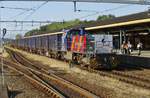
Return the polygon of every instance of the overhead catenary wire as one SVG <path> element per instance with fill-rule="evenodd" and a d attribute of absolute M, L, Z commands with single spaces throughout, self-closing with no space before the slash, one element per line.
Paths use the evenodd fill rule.
<path fill-rule="evenodd" d="M 34 11 L 29 14 L 29 15 L 24 18 L 25 19 L 27 19 L 31 16 L 38 10 L 46 4 L 49 2 L 47 1 L 46 1 L 40 5 L 37 7 L 36 7 Z"/>
<path fill-rule="evenodd" d="M 12 31 L 31 31 L 28 29 L 21 29 L 23 30 L 19 29 L 13 28 L 15 29 L 8 29 L 6 30 L 11 32 Z M 2 30 L 1 29 L 1 31 L 2 31 Z"/>
<path fill-rule="evenodd" d="M 42 6 L 43 6 L 44 3 L 45 5 L 45 2 L 43 3 L 39 6 L 38 5 L 38 7 L 36 6 L 35 6 L 31 8 L 27 8 L 27 10 L 23 10 L 25 11 L 19 13 L 19 14 L 16 15 L 11 17 L 10 19 L 13 19 L 25 14 L 28 12 L 32 11 L 34 11 L 29 15 L 34 14 L 33 12 L 35 12 L 37 9 L 38 8 L 39 10 L 39 7 L 41 8 L 40 6 Z M 30 16 L 26 16 L 26 18 L 28 17 Z M 47 4 L 48 1 L 46 1 Z"/>
<path fill-rule="evenodd" d="M 56 21 L 52 21 L 46 20 L 48 21 L 44 20 L 46 21 L 37 21 L 39 20 L 35 21 L 34 20 L 28 21 L 24 21 L 26 20 L 22 21 L 24 20 L 1 20 L 0 22 L 3 23 L 23 23 L 21 22 L 26 23 L 47 23 L 58 22 Z"/>
<path fill-rule="evenodd" d="M 131 6 L 129 5 L 124 5 L 126 6 L 122 5 L 124 6 L 121 5 L 121 6 L 109 9 L 104 10 L 99 12 L 98 11 L 90 10 L 76 10 L 79 12 L 94 12 L 94 14 L 90 14 L 85 16 L 80 17 L 77 19 L 81 19 L 85 18 L 96 15 L 100 13 L 102 13 L 110 11 L 115 10 L 126 7 Z M 30 16 L 34 14 L 34 13 L 48 2 L 49 1 L 47 1 L 43 3 L 37 7 L 34 7 L 35 10 L 29 15 L 26 17 L 26 19 Z M 68 25 L 71 26 L 73 25 Z"/>
<path fill-rule="evenodd" d="M 24 11 L 19 13 L 19 14 L 16 15 L 11 17 L 10 19 L 13 19 L 25 14 L 26 13 L 30 11 L 34 11 L 36 9 L 33 8 L 29 8 L 31 9 L 25 10 Z"/>
<path fill-rule="evenodd" d="M 9 9 L 20 10 L 24 10 L 28 11 L 31 10 L 35 10 L 32 8 L 24 8 L 14 7 L 10 7 L 0 6 L 0 8 L 5 9 Z"/>
<path fill-rule="evenodd" d="M 90 14 L 80 17 L 76 18 L 79 19 L 83 19 L 88 17 L 95 16 L 95 15 L 107 12 L 120 9 L 125 8 L 130 6 L 132 5 L 123 5 L 113 8 L 108 9 L 101 11 L 92 11 L 95 13 Z M 77 10 L 80 12 L 88 12 L 88 10 Z M 91 10 L 90 12 L 92 12 Z"/>
<path fill-rule="evenodd" d="M 25 11 L 21 12 L 18 14 L 10 18 L 11 19 L 17 18 L 18 17 L 24 14 L 30 10 L 27 11 L 26 9 Z"/>
<path fill-rule="evenodd" d="M 106 12 L 107 12 L 120 9 L 123 8 L 131 6 L 132 5 L 123 5 L 113 8 L 107 9 L 102 11 L 88 10 L 75 10 L 78 12 L 95 12 L 91 14 L 89 14 L 81 17 L 75 18 L 78 19 L 82 19 L 93 16 L 99 14 Z M 70 26 L 69 24 L 69 27 L 74 26 L 72 23 Z"/>
<path fill-rule="evenodd" d="M 32 13 L 30 13 L 31 14 L 24 18 L 26 19 L 35 13 L 39 9 L 47 3 L 47 1 L 38 6 L 37 8 L 34 7 L 36 9 Z M 29 31 L 29 30 L 23 30 L 23 26 L 25 26 L 23 25 L 23 21 L 21 25 L 21 29 L 19 30 L 18 31 L 23 33 L 24 31 Z M 22 13 L 23 15 L 24 13 Z M 32 22 L 33 23 L 33 22 Z M 33 25 L 33 24 L 32 24 Z M 16 30 L 17 31 L 17 30 Z"/>
<path fill-rule="evenodd" d="M 94 13 L 84 16 L 77 18 L 80 19 L 87 18 L 88 17 L 96 15 L 102 13 L 110 11 L 115 10 L 126 7 L 130 6 L 128 5 L 124 5 L 126 6 L 121 6 L 109 9 L 108 9 L 101 11 L 87 10 L 76 10 L 79 12 L 94 12 Z M 24 20 L 29 18 L 30 17 L 38 10 L 46 4 L 47 4 L 48 1 L 46 1 L 44 2 L 38 6 L 32 8 L 30 8 L 35 10 L 25 10 L 17 15 L 15 16 L 17 17 L 26 13 L 27 12 L 33 11 L 29 14 L 29 15 L 24 18 Z M 70 26 L 72 26 L 71 24 Z M 24 26 L 24 25 L 23 24 L 23 26 Z"/>
<path fill-rule="evenodd" d="M 76 12 L 97 12 L 99 11 L 93 10 L 82 10 L 78 9 L 80 10 L 76 10 Z"/>
<path fill-rule="evenodd" d="M 38 6 L 35 6 L 31 8 L 26 8 L 28 9 L 24 8 L 21 10 L 25 10 L 24 11 L 8 19 L 13 19 L 22 15 L 26 14 L 28 12 L 33 11 L 30 15 L 30 16 L 34 14 L 36 10 L 37 11 L 39 9 L 49 1 L 47 1 Z M 21 29 L 16 31 L 21 31 L 19 32 L 24 31 L 30 31 L 28 30 L 23 30 L 24 23 L 23 25 L 23 22 L 20 26 L 21 26 Z M 43 21 L 49 23 L 51 21 Z M 16 26 L 15 27 L 19 26 L 17 25 L 17 20 L 16 22 Z M 33 22 L 35 21 L 32 21 L 32 25 L 33 27 Z M 16 8 L 17 9 L 22 9 L 20 8 Z M 41 24 L 41 21 L 38 22 Z M 2 8 L 4 8 L 3 5 Z M 9 30 L 12 31 L 14 30 Z M 28 15 L 28 17 L 29 17 L 29 16 Z M 14 9 L 15 9 L 15 8 L 14 8 Z"/>

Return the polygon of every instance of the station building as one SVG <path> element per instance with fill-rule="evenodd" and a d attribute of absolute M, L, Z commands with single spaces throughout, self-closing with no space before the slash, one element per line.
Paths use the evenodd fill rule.
<path fill-rule="evenodd" d="M 131 41 L 129 42 L 133 45 L 133 49 L 136 49 L 136 47 L 139 41 L 141 41 L 143 45 L 143 50 L 150 50 L 150 14 L 147 10 L 146 12 L 142 12 L 125 16 L 119 17 L 112 19 L 101 21 L 94 22 L 90 24 L 87 24 L 83 25 L 86 29 L 87 30 L 93 33 L 104 34 L 112 34 L 113 36 L 113 44 L 115 49 L 119 49 L 120 48 L 123 41 Z"/>
<path fill-rule="evenodd" d="M 90 24 L 88 24 L 82 25 L 86 28 L 85 29 L 92 33 L 99 34 L 109 34 L 113 35 L 113 44 L 114 50 L 115 50 L 120 52 L 121 46 L 125 40 L 125 42 L 128 42 L 129 40 L 133 47 L 133 51 L 130 55 L 118 54 L 119 61 L 123 64 L 125 64 L 136 65 L 150 68 L 150 12 L 148 11 L 144 11 L 146 12 L 142 12 L 129 15 L 119 17 L 112 19 L 101 21 L 94 22 Z M 143 46 L 142 51 L 142 55 L 138 56 L 137 45 L 139 41 L 142 42 Z"/>

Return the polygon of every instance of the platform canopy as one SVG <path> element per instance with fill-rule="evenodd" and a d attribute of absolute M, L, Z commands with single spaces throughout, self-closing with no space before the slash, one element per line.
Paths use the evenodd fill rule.
<path fill-rule="evenodd" d="M 150 5 L 150 0 L 0 0 L 1 1 L 47 1 L 51 2 L 49 1 L 60 2 L 89 2 L 102 3 L 115 3 L 128 4 L 137 4 L 146 5 Z"/>

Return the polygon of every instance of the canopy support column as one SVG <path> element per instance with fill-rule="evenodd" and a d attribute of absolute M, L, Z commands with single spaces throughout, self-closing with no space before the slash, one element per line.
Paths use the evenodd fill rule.
<path fill-rule="evenodd" d="M 123 29 L 122 33 L 123 31 L 123 36 L 125 43 L 127 41 L 126 38 L 126 33 Z"/>
<path fill-rule="evenodd" d="M 119 37 L 120 41 L 120 49 L 121 51 L 122 39 L 122 30 L 120 30 L 120 37 L 119 35 L 120 39 Z"/>

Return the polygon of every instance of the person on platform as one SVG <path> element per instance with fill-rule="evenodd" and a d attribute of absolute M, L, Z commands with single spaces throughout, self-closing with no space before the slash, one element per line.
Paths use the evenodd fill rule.
<path fill-rule="evenodd" d="M 121 47 L 122 48 L 122 52 L 123 54 L 127 54 L 128 46 L 126 42 L 124 40 L 123 43 Z"/>
<path fill-rule="evenodd" d="M 141 51 L 142 47 L 143 44 L 139 41 L 138 45 L 137 43 L 138 55 L 141 55 Z"/>
<path fill-rule="evenodd" d="M 129 40 L 127 44 L 128 46 L 128 54 L 131 54 L 132 50 L 132 45 Z"/>

